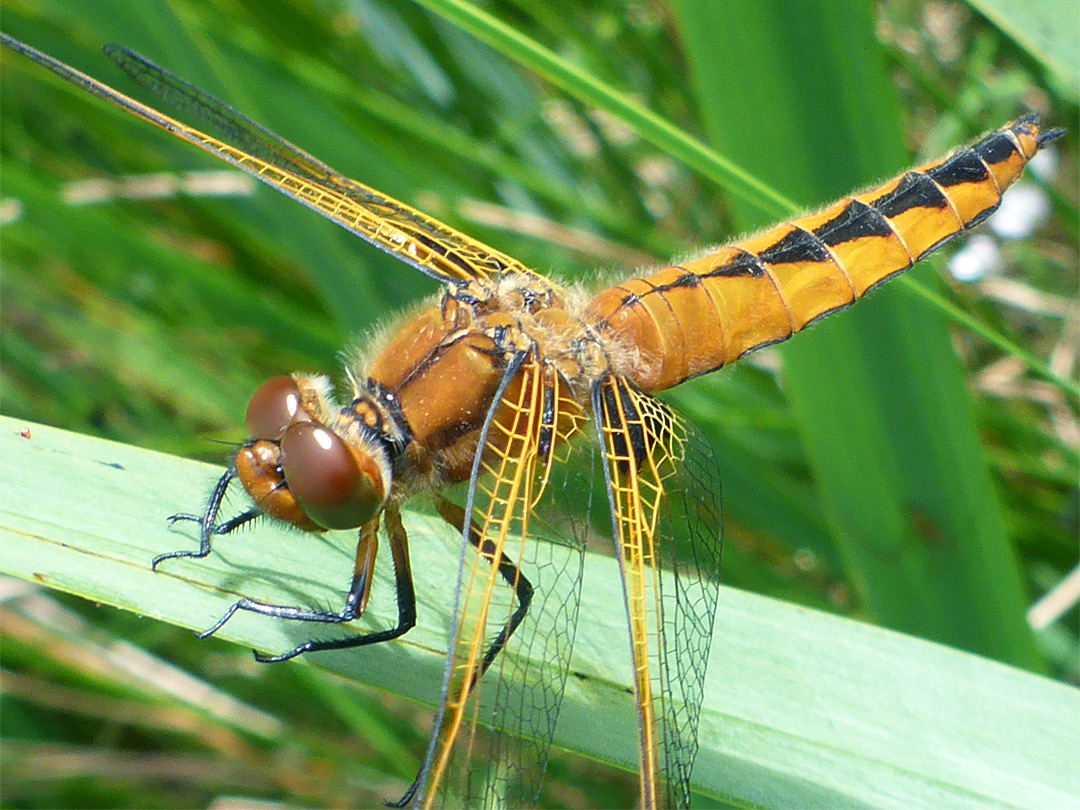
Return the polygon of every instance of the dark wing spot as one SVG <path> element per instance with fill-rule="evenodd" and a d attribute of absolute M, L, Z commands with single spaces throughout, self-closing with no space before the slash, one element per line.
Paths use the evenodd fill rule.
<path fill-rule="evenodd" d="M 466 277 L 471 278 L 477 278 L 477 268 L 454 251 L 449 249 L 443 244 L 421 233 L 411 232 L 410 237 L 428 248 L 434 253 L 463 270 Z"/>
<path fill-rule="evenodd" d="M 625 476 L 628 472 L 629 462 L 639 469 L 652 452 L 655 445 L 663 441 L 674 418 L 668 406 L 658 400 L 650 400 L 656 411 L 649 408 L 643 410 L 639 408 L 633 392 L 625 381 L 612 380 L 603 385 L 602 392 L 604 412 L 611 434 L 612 443 L 620 473 Z"/>
<path fill-rule="evenodd" d="M 538 435 L 538 455 L 545 463 L 554 445 L 554 433 L 556 417 L 555 394 L 554 385 L 546 384 L 543 389 L 542 410 L 540 428 Z"/>
<path fill-rule="evenodd" d="M 645 457 L 646 446 L 644 433 L 632 395 L 622 386 L 615 381 L 603 386 L 602 392 L 605 413 L 610 430 L 614 453 L 621 475 L 625 476 L 629 471 L 629 466 L 625 459 L 632 459 L 635 469 Z M 629 448 L 627 444 L 627 436 L 630 441 Z"/>

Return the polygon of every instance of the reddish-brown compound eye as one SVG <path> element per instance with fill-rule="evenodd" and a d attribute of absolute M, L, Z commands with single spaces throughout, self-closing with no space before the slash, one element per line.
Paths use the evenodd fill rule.
<path fill-rule="evenodd" d="M 295 420 L 301 404 L 301 395 L 296 383 L 290 376 L 279 376 L 271 379 L 261 385 L 250 399 L 245 418 L 246 433 L 250 438 L 275 440 L 280 438 Z M 309 421 L 305 414 L 301 414 L 303 421 Z"/>
<path fill-rule="evenodd" d="M 281 441 L 281 464 L 288 487 L 307 516 L 317 524 L 328 529 L 348 529 L 362 526 L 376 516 L 384 501 L 385 483 L 373 464 L 363 471 L 357 459 L 338 436 L 324 427 L 311 423 L 295 424 L 287 430 Z"/>
<path fill-rule="evenodd" d="M 247 492 L 263 511 L 272 516 L 307 531 L 322 531 L 323 527 L 313 522 L 305 513 L 285 482 L 281 468 L 281 454 L 279 442 L 263 439 L 245 444 L 237 453 L 234 462 L 239 479 Z"/>

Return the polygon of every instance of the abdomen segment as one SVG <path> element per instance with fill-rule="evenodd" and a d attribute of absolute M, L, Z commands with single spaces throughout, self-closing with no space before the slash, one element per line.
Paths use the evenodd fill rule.
<path fill-rule="evenodd" d="M 841 200 L 821 211 L 775 227 L 762 234 L 646 277 L 632 279 L 600 293 L 587 307 L 587 320 L 632 351 L 626 372 L 643 391 L 659 391 L 718 368 L 759 347 L 784 340 L 814 320 L 853 303 L 873 287 L 903 271 L 961 231 L 979 223 L 997 208 L 1003 193 L 1045 142 L 1060 132 L 1041 133 L 1036 115 L 1028 115 L 933 163 L 909 171 L 873 189 Z"/>

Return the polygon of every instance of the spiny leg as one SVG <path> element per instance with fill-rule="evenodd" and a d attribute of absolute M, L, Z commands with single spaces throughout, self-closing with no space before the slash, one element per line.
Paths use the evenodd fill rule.
<path fill-rule="evenodd" d="M 505 646 L 511 636 L 527 615 L 533 596 L 533 587 L 517 565 L 504 555 L 500 558 L 498 570 L 500 575 L 509 586 L 514 589 L 518 604 L 510 618 L 502 628 L 486 650 L 477 677 L 481 677 Z M 435 500 L 436 512 L 457 531 L 462 531 L 466 523 L 464 509 L 438 495 Z M 479 531 L 474 522 L 469 521 L 468 540 L 489 562 L 496 556 L 496 545 L 489 539 L 481 539 Z"/>
<path fill-rule="evenodd" d="M 221 523 L 210 525 L 210 534 L 222 536 L 230 533 L 264 514 L 254 507 Z M 205 516 L 192 513 L 177 513 L 166 518 L 170 525 L 183 521 L 189 521 L 198 522 L 201 527 Z M 161 555 L 161 558 L 168 558 L 175 555 L 171 554 Z M 192 556 L 196 555 L 193 551 Z"/>
<path fill-rule="evenodd" d="M 398 609 L 398 622 L 393 628 L 347 638 L 326 640 L 309 640 L 282 654 L 271 656 L 255 653 L 256 660 L 265 663 L 284 661 L 308 652 L 343 649 L 378 643 L 399 637 L 416 625 L 416 602 L 408 551 L 408 540 L 397 505 L 389 504 L 382 515 L 389 537 L 395 574 L 396 598 Z M 334 624 L 346 623 L 359 617 L 365 610 L 370 594 L 378 541 L 378 517 L 361 529 L 357 547 L 354 573 L 344 607 L 340 612 L 319 611 L 292 606 L 270 605 L 247 599 L 238 600 L 212 627 L 200 634 L 199 639 L 214 635 L 237 611 L 243 610 L 282 619 Z"/>
<path fill-rule="evenodd" d="M 230 483 L 237 477 L 236 467 L 230 467 L 220 477 L 201 516 L 187 513 L 172 514 L 168 519 L 170 525 L 183 521 L 194 521 L 200 525 L 199 547 L 198 551 L 180 550 L 158 555 L 151 562 L 152 571 L 164 560 L 179 558 L 191 558 L 200 559 L 208 556 L 211 551 L 211 536 L 227 534 L 258 517 L 261 513 L 256 509 L 252 508 L 220 524 L 215 523 Z"/>

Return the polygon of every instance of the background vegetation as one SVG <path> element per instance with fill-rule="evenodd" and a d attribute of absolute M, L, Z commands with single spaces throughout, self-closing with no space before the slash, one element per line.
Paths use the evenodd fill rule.
<path fill-rule="evenodd" d="M 1031 108 L 1070 131 L 1058 144 L 1049 220 L 1033 237 L 1003 245 L 1005 271 L 984 284 L 959 285 L 932 262 L 918 272 L 922 283 L 1075 380 L 1077 332 L 1077 77 L 1038 20 L 1077 18 L 1066 2 L 1055 12 L 937 2 L 806 6 L 802 3 L 489 3 L 484 9 L 575 65 L 585 78 L 525 69 L 520 44 L 504 56 L 429 9 L 406 0 L 264 3 L 132 0 L 81 4 L 5 2 L 2 29 L 124 90 L 132 89 L 99 52 L 104 41 L 126 43 L 344 171 L 453 223 L 543 270 L 592 283 L 764 224 L 787 212 L 720 168 L 626 125 L 583 99 L 589 78 L 606 83 L 799 203 L 812 206 L 950 148 Z M 789 344 L 682 387 L 670 397 L 715 443 L 725 485 L 725 583 L 896 628 L 1075 683 L 1078 646 L 1076 612 L 1035 634 L 1023 612 L 1077 565 L 1077 402 L 975 333 L 947 325 L 942 314 L 896 283 Z M 220 464 L 257 383 L 286 369 L 333 370 L 340 349 L 436 289 L 434 284 L 266 190 L 221 198 L 206 190 L 211 159 L 54 81 L 6 51 L 3 60 L 0 409 L 4 414 Z M 366 798 L 390 796 L 415 770 L 428 711 L 301 666 L 257 669 L 240 647 L 196 643 L 188 632 L 62 597 L 29 597 L 13 584 L 4 614 L 4 803 L 11 806 L 100 805 L 188 806 L 233 793 L 298 803 L 357 804 L 355 763 L 363 761 Z M 289 728 L 290 745 L 254 743 L 230 720 L 185 710 L 140 689 L 142 679 L 93 666 L 121 642 L 170 663 L 219 697 L 266 710 Z M 633 802 L 634 778 L 566 755 L 552 768 L 556 805 L 626 805 Z M 111 762 L 90 781 L 78 762 Z M 187 491 L 171 506 L 191 508 L 204 494 Z"/>

